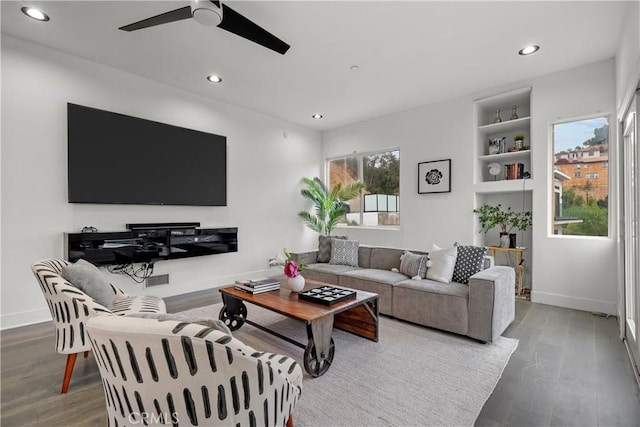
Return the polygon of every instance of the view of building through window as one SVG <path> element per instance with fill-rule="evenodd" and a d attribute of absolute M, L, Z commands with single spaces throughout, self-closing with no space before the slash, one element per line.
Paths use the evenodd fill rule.
<path fill-rule="evenodd" d="M 357 181 L 365 182 L 365 188 L 362 198 L 354 199 L 348 202 L 349 208 L 343 223 L 349 225 L 382 226 L 398 226 L 400 222 L 400 187 L 399 183 L 400 163 L 400 150 L 391 150 L 382 152 L 354 155 L 328 160 L 328 184 L 330 188 L 339 183 L 345 185 Z"/>
<path fill-rule="evenodd" d="M 608 236 L 609 182 L 608 156 L 609 152 L 609 120 L 607 116 L 562 123 L 553 125 L 553 163 L 554 203 L 553 234 L 565 235 Z"/>

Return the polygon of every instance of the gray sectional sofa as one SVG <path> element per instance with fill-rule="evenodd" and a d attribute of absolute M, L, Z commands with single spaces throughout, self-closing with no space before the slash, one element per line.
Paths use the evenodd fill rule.
<path fill-rule="evenodd" d="M 291 254 L 294 260 L 304 265 L 303 276 L 309 279 L 379 294 L 379 307 L 380 313 L 411 322 L 467 336 L 483 342 L 490 342 L 502 334 L 515 318 L 515 272 L 513 268 L 504 266 L 492 266 L 470 276 L 468 285 L 454 282 L 444 283 L 427 279 L 415 280 L 399 272 L 401 257 L 405 251 L 400 249 L 365 246 L 360 246 L 358 250 L 358 267 L 317 262 L 318 251 Z"/>

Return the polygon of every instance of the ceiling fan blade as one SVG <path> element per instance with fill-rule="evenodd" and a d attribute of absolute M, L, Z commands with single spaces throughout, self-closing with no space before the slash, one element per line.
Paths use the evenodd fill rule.
<path fill-rule="evenodd" d="M 187 6 L 182 8 L 181 8 L 139 21 L 119 28 L 120 30 L 129 31 L 133 31 L 176 21 L 187 19 L 192 17 L 191 6 Z"/>
<path fill-rule="evenodd" d="M 223 16 L 222 22 L 218 26 L 218 27 L 244 38 L 254 42 L 274 51 L 284 55 L 291 46 L 250 20 L 229 7 L 222 2 Z"/>

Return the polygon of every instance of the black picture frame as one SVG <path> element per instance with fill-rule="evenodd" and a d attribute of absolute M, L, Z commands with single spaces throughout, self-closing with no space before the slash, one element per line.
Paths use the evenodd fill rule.
<path fill-rule="evenodd" d="M 451 192 L 451 159 L 444 159 L 442 160 L 430 161 L 418 163 L 418 194 L 441 193 Z"/>

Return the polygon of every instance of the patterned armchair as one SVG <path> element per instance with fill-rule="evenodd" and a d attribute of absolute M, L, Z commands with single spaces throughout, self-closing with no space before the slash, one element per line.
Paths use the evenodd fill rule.
<path fill-rule="evenodd" d="M 59 354 L 68 354 L 61 393 L 67 392 L 73 369 L 78 353 L 84 352 L 86 358 L 91 347 L 85 329 L 87 320 L 92 317 L 112 314 L 121 315 L 137 312 L 147 312 L 162 313 L 166 312 L 164 301 L 159 298 L 147 296 L 133 297 L 128 296 L 115 286 L 111 285 L 111 289 L 116 299 L 111 307 L 105 307 L 70 283 L 61 276 L 62 269 L 72 263 L 58 259 L 47 259 L 34 262 L 31 269 L 37 278 L 51 313 L 56 332 L 55 349 Z"/>
<path fill-rule="evenodd" d="M 218 325 L 181 320 L 162 320 L 154 318 L 99 316 L 89 320 L 87 328 L 101 374 L 110 426 L 134 425 L 144 422 L 150 425 L 263 426 L 292 426 L 291 414 L 302 391 L 302 369 L 292 358 L 280 355 L 258 352 L 233 337 Z"/>

